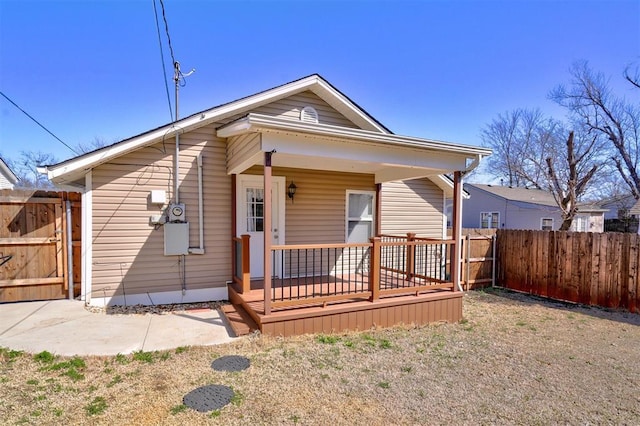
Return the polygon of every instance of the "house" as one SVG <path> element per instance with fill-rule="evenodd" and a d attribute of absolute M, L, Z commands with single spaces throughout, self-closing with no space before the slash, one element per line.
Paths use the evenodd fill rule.
<path fill-rule="evenodd" d="M 640 209 L 635 198 L 630 194 L 617 195 L 601 201 L 598 204 L 600 208 L 607 209 L 604 216 L 605 225 L 604 226 L 605 232 L 617 232 L 634 233 L 638 232 L 638 220 L 640 216 Z"/>
<path fill-rule="evenodd" d="M 18 181 L 18 178 L 3 159 L 0 157 L 0 189 L 14 189 Z"/>
<path fill-rule="evenodd" d="M 623 194 L 621 195 L 617 195 L 601 201 L 597 204 L 602 208 L 607 210 L 604 215 L 604 220 L 615 220 L 619 219 L 622 220 L 630 217 L 630 211 L 637 201 L 631 194 Z"/>
<path fill-rule="evenodd" d="M 463 227 L 468 228 L 525 229 L 538 230 L 558 230 L 562 223 L 561 212 L 552 194 L 546 191 L 528 188 L 481 184 L 465 184 L 464 188 L 469 194 L 470 198 L 464 202 L 463 217 Z M 604 214 L 606 210 L 596 205 L 586 204 L 579 204 L 577 215 L 574 219 L 570 230 L 584 232 L 604 232 Z"/>
<path fill-rule="evenodd" d="M 285 335 L 322 329 L 329 331 L 371 325 L 375 315 L 385 315 L 378 325 L 402 321 L 455 320 L 461 315 L 461 298 L 456 285 L 459 280 L 459 246 L 454 240 L 446 240 L 444 199 L 454 198 L 454 218 L 461 213 L 462 173 L 476 166 L 491 151 L 484 148 L 396 135 L 319 75 L 313 75 L 197 113 L 112 145 L 45 168 L 54 184 L 78 187 L 83 193 L 82 299 L 91 305 L 176 303 L 228 299 L 251 316 L 263 332 Z M 307 315 L 295 331 L 283 328 L 293 316 Z M 368 313 L 355 323 L 346 318 L 353 312 Z M 397 309 L 405 316 L 387 314 Z M 445 172 L 454 175 L 453 180 L 444 177 Z"/>

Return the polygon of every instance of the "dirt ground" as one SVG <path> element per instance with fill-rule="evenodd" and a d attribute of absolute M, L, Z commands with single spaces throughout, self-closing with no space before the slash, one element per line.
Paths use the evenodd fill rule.
<path fill-rule="evenodd" d="M 0 349 L 0 424 L 182 425 L 215 424 L 315 424 L 319 425 L 462 424 L 638 424 L 640 420 L 640 315 L 562 304 L 510 292 L 493 290 L 470 292 L 464 298 L 464 319 L 459 323 L 417 327 L 407 326 L 346 334 L 306 336 L 283 339 L 254 336 L 221 346 L 180 348 L 171 351 L 111 357 L 61 358 Z M 182 405 L 183 396 L 196 388 L 211 384 L 229 385 L 236 393 L 231 403 L 220 410 L 201 413 Z M 227 354 L 247 356 L 251 361 L 251 368 L 241 372 L 228 373 L 211 370 L 212 360 Z"/>

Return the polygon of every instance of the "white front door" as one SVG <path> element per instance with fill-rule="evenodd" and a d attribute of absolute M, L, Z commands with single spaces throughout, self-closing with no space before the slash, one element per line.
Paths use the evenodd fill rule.
<path fill-rule="evenodd" d="M 250 234 L 250 272 L 252 278 L 262 278 L 264 274 L 264 183 L 263 176 L 255 175 L 238 175 L 236 189 L 236 204 L 237 224 L 236 235 Z M 285 177 L 272 176 L 272 244 L 284 244 L 284 210 L 285 202 L 284 197 Z M 276 268 L 273 272 L 274 276 L 279 276 L 280 272 L 277 267 L 280 262 L 276 262 Z"/>

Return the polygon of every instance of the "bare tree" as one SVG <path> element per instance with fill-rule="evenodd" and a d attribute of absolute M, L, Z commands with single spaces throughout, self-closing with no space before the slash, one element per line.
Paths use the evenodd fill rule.
<path fill-rule="evenodd" d="M 80 143 L 75 146 L 76 150 L 82 154 L 88 153 L 104 147 L 110 144 L 103 139 L 96 136 L 93 140 L 87 143 Z"/>
<path fill-rule="evenodd" d="M 559 161 L 558 157 L 546 157 L 548 181 L 548 185 L 561 211 L 563 222 L 558 230 L 564 231 L 569 230 L 573 220 L 578 211 L 577 201 L 583 195 L 587 188 L 589 183 L 595 175 L 598 168 L 598 164 L 591 164 L 587 160 L 592 153 L 597 142 L 597 138 L 592 138 L 591 142 L 587 144 L 581 152 L 576 152 L 576 147 L 574 141 L 574 132 L 570 132 L 569 136 L 566 142 L 566 157 L 562 158 L 562 162 L 566 162 L 562 168 L 556 166 Z M 589 170 L 584 170 L 586 165 Z"/>
<path fill-rule="evenodd" d="M 16 161 L 10 161 L 10 166 L 19 179 L 17 187 L 27 189 L 53 189 L 54 185 L 49 181 L 45 175 L 40 174 L 37 170 L 38 166 L 54 164 L 58 161 L 52 154 L 38 151 L 21 151 L 20 156 Z"/>
<path fill-rule="evenodd" d="M 599 177 L 598 172 L 603 162 L 600 135 L 586 134 L 581 127 L 579 132 L 570 132 L 570 137 L 566 139 L 567 131 L 564 124 L 555 119 L 546 117 L 538 110 L 519 109 L 498 116 L 483 132 L 484 143 L 495 150 L 489 161 L 489 166 L 496 177 L 507 178 L 510 186 L 523 186 L 546 190 L 552 194 L 561 212 L 563 221 L 560 229 L 565 230 L 569 229 L 577 212 L 577 204 L 590 190 Z"/>
<path fill-rule="evenodd" d="M 570 70 L 571 80 L 569 86 L 560 85 L 550 93 L 550 97 L 562 106 L 568 108 L 574 119 L 583 123 L 589 132 L 602 135 L 608 140 L 612 149 L 609 160 L 623 181 L 627 185 L 635 199 L 640 199 L 640 176 L 638 172 L 640 149 L 640 107 L 612 93 L 609 82 L 602 73 L 596 73 L 591 69 L 586 61 L 575 62 Z M 638 73 L 631 74 L 629 67 L 625 72 L 625 78 L 635 88 L 640 88 Z"/>
<path fill-rule="evenodd" d="M 482 130 L 482 138 L 485 146 L 492 148 L 494 154 L 488 158 L 488 167 L 495 176 L 506 182 L 508 186 L 522 187 L 526 186 L 540 189 L 544 187 L 547 174 L 545 162 L 548 156 L 556 156 L 557 146 L 564 128 L 560 122 L 544 116 L 540 110 L 524 109 L 518 109 L 501 114 Z"/>

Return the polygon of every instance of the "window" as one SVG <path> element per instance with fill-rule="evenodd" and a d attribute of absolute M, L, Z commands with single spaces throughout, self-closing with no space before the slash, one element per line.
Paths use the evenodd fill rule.
<path fill-rule="evenodd" d="M 499 212 L 481 212 L 480 217 L 480 228 L 487 229 L 489 228 L 494 229 L 499 229 Z"/>
<path fill-rule="evenodd" d="M 346 243 L 360 243 L 369 242 L 369 238 L 373 237 L 374 229 L 374 220 L 375 192 L 359 191 L 347 191 L 346 222 Z"/>
<path fill-rule="evenodd" d="M 541 230 L 548 231 L 549 231 L 553 230 L 554 226 L 554 219 L 552 218 L 541 218 Z"/>
<path fill-rule="evenodd" d="M 260 188 L 246 188 L 246 195 L 247 217 L 247 232 L 264 232 L 264 189 Z"/>
<path fill-rule="evenodd" d="M 588 232 L 589 220 L 588 216 L 580 215 L 576 216 L 575 216 L 572 227 L 573 227 L 574 232 Z"/>

